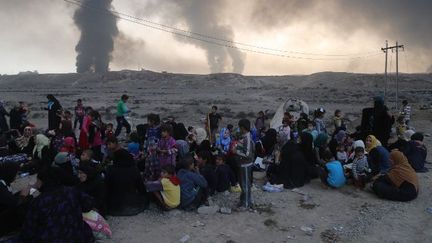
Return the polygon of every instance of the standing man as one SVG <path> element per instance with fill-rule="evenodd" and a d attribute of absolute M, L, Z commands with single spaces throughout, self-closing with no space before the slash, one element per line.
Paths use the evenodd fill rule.
<path fill-rule="evenodd" d="M 85 109 L 82 103 L 82 101 L 83 100 L 79 99 L 77 100 L 77 104 L 74 109 L 75 113 L 74 125 L 74 129 L 78 128 L 77 127 L 77 123 L 79 122 L 79 129 L 83 128 L 82 127 L 83 121 L 85 114 Z"/>
<path fill-rule="evenodd" d="M 131 131 L 131 127 L 127 120 L 125 119 L 125 115 L 130 112 L 127 107 L 126 104 L 129 98 L 129 96 L 125 94 L 121 96 L 121 100 L 118 102 L 117 107 L 116 119 L 117 121 L 117 127 L 115 133 L 115 137 L 117 137 L 121 132 L 123 125 L 126 129 L 126 133 L 129 134 Z"/>
<path fill-rule="evenodd" d="M 216 138 L 217 137 L 215 137 L 218 130 L 219 123 L 222 119 L 222 117 L 218 112 L 217 114 L 218 107 L 216 106 L 212 106 L 212 110 L 211 113 L 208 114 L 208 119 L 210 131 L 210 142 L 213 144 L 215 144 Z"/>

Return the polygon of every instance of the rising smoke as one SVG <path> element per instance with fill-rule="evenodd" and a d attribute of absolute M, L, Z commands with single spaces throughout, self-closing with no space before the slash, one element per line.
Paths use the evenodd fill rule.
<path fill-rule="evenodd" d="M 100 9 L 112 9 L 111 4 L 112 0 L 83 0 L 81 7 L 77 9 L 74 15 L 74 21 L 81 32 L 81 37 L 75 49 L 77 53 L 76 64 L 77 72 L 82 73 L 92 71 L 99 73 L 104 73 L 109 71 L 109 64 L 114 46 L 114 38 L 118 35 L 117 20 L 115 15 L 107 11 L 103 11 Z"/>
<path fill-rule="evenodd" d="M 226 0 L 167 0 L 156 4 L 148 3 L 146 9 L 146 13 L 158 14 L 162 11 L 168 9 L 169 13 L 164 20 L 175 24 L 180 22 L 186 25 L 189 31 L 228 40 L 229 41 L 234 41 L 234 33 L 231 26 L 222 23 L 220 14 L 222 10 L 226 9 Z M 213 44 L 186 38 L 178 37 L 178 40 L 195 45 L 205 50 L 207 60 L 211 73 L 219 73 L 228 70 L 237 73 L 242 73 L 244 69 L 246 55 L 237 49 L 230 48 Z M 229 58 L 231 62 L 231 69 L 227 69 L 230 65 Z M 222 44 L 228 44 L 224 42 Z"/>

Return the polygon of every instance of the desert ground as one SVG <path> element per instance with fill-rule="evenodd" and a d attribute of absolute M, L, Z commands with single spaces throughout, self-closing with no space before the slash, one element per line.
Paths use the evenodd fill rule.
<path fill-rule="evenodd" d="M 171 115 L 187 125 L 202 126 L 202 120 L 212 105 L 217 105 L 223 117 L 223 125 L 230 123 L 236 125 L 239 118 L 248 118 L 253 121 L 257 112 L 261 110 L 274 111 L 286 98 L 298 98 L 307 102 L 311 109 L 323 106 L 327 111 L 326 118 L 330 118 L 335 109 L 341 109 L 349 122 L 349 131 L 360 123 L 361 109 L 372 105 L 372 98 L 384 92 L 384 78 L 382 74 L 320 73 L 309 75 L 275 76 L 244 76 L 237 74 L 220 74 L 202 75 L 159 73 L 144 70 L 112 72 L 105 75 L 89 74 L 29 74 L 0 76 L 0 99 L 5 100 L 9 108 L 19 101 L 27 102 L 31 110 L 30 121 L 41 127 L 46 127 L 48 113 L 44 110 L 47 94 L 54 94 L 65 108 L 72 110 L 76 99 L 82 98 L 84 103 L 101 111 L 106 121 L 114 121 L 116 100 L 125 92 L 129 95 L 132 121 L 135 125 L 146 121 L 146 114 L 154 112 L 164 117 Z M 379 199 L 368 191 L 360 191 L 349 185 L 337 190 L 322 188 L 318 179 L 296 191 L 286 190 L 279 193 L 268 193 L 261 190 L 262 179 L 257 174 L 255 182 L 257 189 L 252 192 L 257 209 L 245 212 L 233 210 L 239 195 L 234 193 L 216 195 L 210 200 L 213 206 L 232 208 L 231 214 L 214 213 L 204 214 L 175 210 L 164 214 L 153 207 L 134 217 L 108 217 L 114 235 L 108 242 L 211 242 L 432 242 L 432 214 L 425 210 L 432 205 L 431 172 L 420 174 L 420 193 L 416 200 L 406 203 L 391 202 Z M 432 74 L 400 74 L 399 98 L 408 100 L 413 107 L 412 125 L 417 131 L 424 132 L 428 150 L 432 151 L 431 125 L 432 115 Z M 388 105 L 394 113 L 395 78 L 392 74 L 389 81 Z M 427 168 L 432 169 L 432 165 L 428 163 Z"/>

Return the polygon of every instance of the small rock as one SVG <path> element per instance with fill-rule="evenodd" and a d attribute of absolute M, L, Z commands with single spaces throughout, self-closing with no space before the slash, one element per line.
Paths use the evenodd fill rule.
<path fill-rule="evenodd" d="M 175 209 L 173 210 L 172 210 L 169 212 L 170 216 L 175 217 L 179 216 L 182 212 L 180 210 L 176 209 Z"/>
<path fill-rule="evenodd" d="M 231 193 L 227 190 L 228 191 L 224 191 L 223 194 L 225 196 L 229 196 L 230 194 Z"/>
<path fill-rule="evenodd" d="M 425 210 L 429 213 L 432 214 L 432 207 L 429 207 Z"/>
<path fill-rule="evenodd" d="M 205 224 L 199 221 L 196 221 L 193 225 L 192 223 L 192 227 L 201 227 L 205 226 Z"/>
<path fill-rule="evenodd" d="M 216 214 L 219 210 L 219 206 L 202 206 L 200 207 L 199 207 L 197 211 L 198 211 L 199 214 L 211 215 Z"/>
<path fill-rule="evenodd" d="M 179 241 L 179 242 L 184 243 L 188 242 L 190 240 L 190 236 L 188 235 L 184 235 Z"/>
<path fill-rule="evenodd" d="M 294 235 L 288 235 L 287 238 L 291 240 L 297 239 L 296 238 L 296 236 Z"/>
<path fill-rule="evenodd" d="M 312 236 L 314 231 L 314 228 L 310 226 L 301 226 L 300 230 L 301 228 L 301 232 L 302 231 L 307 235 Z"/>
<path fill-rule="evenodd" d="M 232 214 L 232 212 L 231 208 L 223 207 L 220 208 L 220 213 L 223 214 Z"/>

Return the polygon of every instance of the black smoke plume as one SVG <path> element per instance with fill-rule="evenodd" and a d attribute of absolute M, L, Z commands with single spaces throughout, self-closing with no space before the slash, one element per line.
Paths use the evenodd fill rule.
<path fill-rule="evenodd" d="M 76 63 L 77 73 L 83 73 L 93 71 L 97 73 L 104 73 L 109 71 L 109 64 L 114 46 L 114 38 L 118 35 L 117 20 L 115 15 L 107 10 L 112 10 L 112 0 L 82 0 L 80 8 L 77 9 L 74 15 L 74 22 L 81 32 L 81 37 L 75 49 L 77 53 Z"/>

